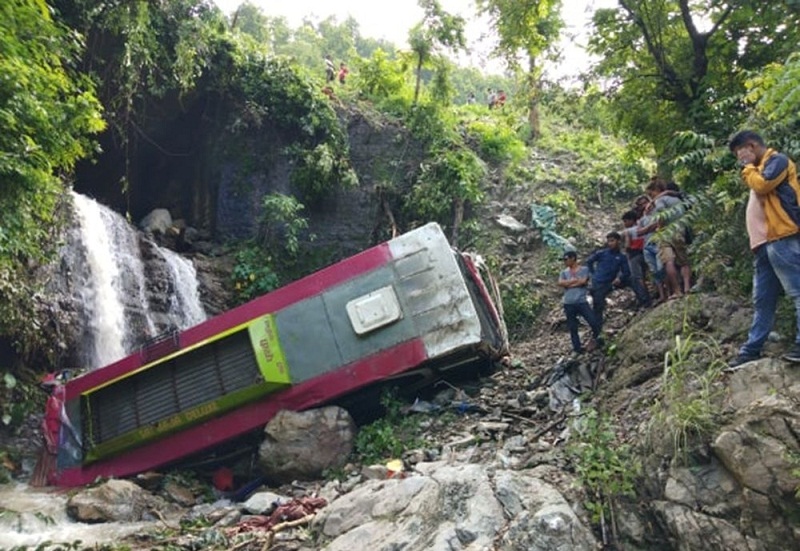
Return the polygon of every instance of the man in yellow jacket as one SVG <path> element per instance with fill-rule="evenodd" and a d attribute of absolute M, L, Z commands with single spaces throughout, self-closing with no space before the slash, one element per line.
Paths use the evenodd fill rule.
<path fill-rule="evenodd" d="M 774 324 L 777 305 L 781 289 L 792 299 L 795 307 L 797 328 L 794 345 L 781 357 L 785 360 L 794 363 L 800 363 L 800 203 L 800 187 L 795 164 L 785 155 L 767 147 L 762 137 L 753 131 L 745 130 L 734 135 L 729 142 L 729 148 L 736 156 L 742 171 L 742 178 L 750 189 L 750 193 L 746 213 L 746 223 L 751 249 L 755 255 L 754 265 L 753 292 L 754 314 L 747 341 L 740 348 L 737 356 L 728 363 L 732 368 L 760 357 L 762 348 Z"/>

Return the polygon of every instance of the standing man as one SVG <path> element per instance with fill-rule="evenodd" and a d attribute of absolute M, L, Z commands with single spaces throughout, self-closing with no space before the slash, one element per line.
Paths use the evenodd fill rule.
<path fill-rule="evenodd" d="M 325 55 L 325 61 L 326 83 L 334 82 L 336 73 L 335 67 L 330 55 Z"/>
<path fill-rule="evenodd" d="M 566 267 L 559 275 L 558 285 L 564 289 L 563 306 L 571 339 L 573 351 L 578 355 L 584 351 L 580 341 L 578 316 L 582 317 L 589 325 L 594 339 L 590 345 L 590 349 L 603 344 L 600 336 L 600 327 L 587 300 L 587 290 L 590 276 L 588 268 L 577 264 L 577 254 L 573 251 L 567 251 L 563 256 Z"/>
<path fill-rule="evenodd" d="M 652 299 L 646 286 L 645 277 L 647 270 L 647 265 L 644 258 L 644 253 L 645 237 L 635 237 L 626 232 L 622 235 L 626 236 L 624 249 L 627 256 L 631 275 L 631 286 L 637 298 L 637 303 L 640 308 L 648 308 L 652 306 Z M 640 216 L 637 211 L 632 209 L 623 214 L 622 219 L 624 225 L 626 229 L 634 228 L 639 220 Z"/>
<path fill-rule="evenodd" d="M 606 237 L 607 246 L 594 252 L 585 260 L 591 274 L 591 294 L 593 301 L 593 309 L 599 327 L 603 326 L 603 316 L 606 297 L 615 288 L 630 284 L 630 271 L 627 258 L 620 249 L 621 237 L 618 232 L 609 232 Z"/>
<path fill-rule="evenodd" d="M 745 130 L 734 135 L 729 142 L 730 151 L 737 157 L 743 180 L 750 190 L 746 213 L 746 223 L 751 249 L 754 255 L 753 298 L 754 314 L 747 340 L 740 348 L 736 357 L 729 362 L 729 366 L 734 367 L 758 358 L 774 324 L 777 304 L 781 289 L 792 299 L 795 309 L 797 327 L 794 345 L 781 357 L 787 361 L 800 364 L 800 208 L 798 201 L 800 190 L 795 164 L 785 155 L 765 146 L 763 138 L 753 131 Z"/>

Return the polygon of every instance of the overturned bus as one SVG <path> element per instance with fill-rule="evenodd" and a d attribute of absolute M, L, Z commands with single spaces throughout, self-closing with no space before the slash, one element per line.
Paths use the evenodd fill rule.
<path fill-rule="evenodd" d="M 101 477 L 122 477 L 171 464 L 262 428 L 281 408 L 298 411 L 332 402 L 374 384 L 421 370 L 441 372 L 476 362 L 491 362 L 507 354 L 508 342 L 496 287 L 474 256 L 452 249 L 439 226 L 432 223 L 380 244 L 179 333 L 173 333 L 116 362 L 67 381 L 53 390 L 48 406 L 46 436 L 51 457 L 45 470 L 48 484 L 77 487 Z"/>

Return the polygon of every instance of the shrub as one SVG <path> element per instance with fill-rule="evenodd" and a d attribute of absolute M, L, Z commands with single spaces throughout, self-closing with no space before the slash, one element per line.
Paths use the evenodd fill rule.
<path fill-rule="evenodd" d="M 524 159 L 526 152 L 525 144 L 518 137 L 512 128 L 496 120 L 488 119 L 473 120 L 467 124 L 467 131 L 468 135 L 475 138 L 483 158 L 488 161 L 497 163 L 506 162 L 519 162 Z"/>
<path fill-rule="evenodd" d="M 365 426 L 361 427 L 357 435 L 355 445 L 356 453 L 361 456 L 361 461 L 366 464 L 371 464 L 395 458 L 399 458 L 405 450 L 422 446 L 425 442 L 418 436 L 419 428 L 418 419 L 412 416 L 403 415 L 402 411 L 403 405 L 396 397 L 396 393 L 391 390 L 386 390 L 381 397 L 381 404 L 385 410 L 385 416 Z"/>
<path fill-rule="evenodd" d="M 245 243 L 235 256 L 235 263 L 232 273 L 232 279 L 237 301 L 241 303 L 248 301 L 279 287 L 281 281 L 272 266 L 273 262 L 271 256 L 265 254 L 263 248 L 254 243 Z"/>
<path fill-rule="evenodd" d="M 579 479 L 586 489 L 589 497 L 584 504 L 592 516 L 592 520 L 605 526 L 608 517 L 616 541 L 617 535 L 614 503 L 620 497 L 634 495 L 635 479 L 641 468 L 633 459 L 629 446 L 618 442 L 611 418 L 606 414 L 601 414 L 593 409 L 588 409 L 573 425 L 575 442 L 569 446 L 568 452 L 573 459 L 576 473 Z"/>
<path fill-rule="evenodd" d="M 501 298 L 504 310 L 504 317 L 511 342 L 524 339 L 528 336 L 537 320 L 542 304 L 541 299 L 532 284 L 513 283 L 510 287 L 501 288 Z"/>

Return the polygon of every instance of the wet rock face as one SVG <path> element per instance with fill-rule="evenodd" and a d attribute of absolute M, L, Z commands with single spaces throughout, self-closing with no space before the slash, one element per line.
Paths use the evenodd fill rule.
<path fill-rule="evenodd" d="M 226 285 L 230 264 L 223 259 L 212 262 L 209 257 L 191 250 L 182 257 L 167 246 L 160 246 L 154 238 L 163 234 L 145 234 L 137 230 L 120 215 L 87 198 L 73 194 L 73 207 L 57 261 L 41 268 L 39 276 L 45 284 L 41 299 L 40 323 L 56 351 L 54 361 L 40 362 L 52 369 L 92 369 L 118 359 L 144 345 L 148 340 L 171 331 L 184 329 L 202 321 L 208 313 L 215 314 L 229 307 L 230 295 Z M 191 256 L 202 259 L 203 274 L 199 275 Z"/>
<path fill-rule="evenodd" d="M 96 487 L 82 490 L 70 498 L 67 504 L 67 513 L 73 520 L 90 523 L 107 522 L 134 522 L 147 519 L 153 510 L 164 513 L 171 510 L 174 512 L 178 509 L 170 506 L 164 499 L 153 495 L 131 481 L 112 479 Z"/>
<path fill-rule="evenodd" d="M 387 208 L 399 217 L 399 198 L 409 191 L 423 157 L 423 149 L 399 123 L 377 117 L 371 118 L 360 112 L 341 106 L 339 110 L 340 122 L 347 132 L 350 148 L 350 164 L 360 180 L 355 188 L 333 190 L 321 199 L 312 203 L 299 198 L 306 208 L 301 214 L 308 219 L 308 234 L 316 236 L 309 246 L 335 259 L 348 257 L 392 236 L 380 234 L 376 228 L 389 228 Z M 248 146 L 248 155 L 259 159 L 258 169 L 248 165 L 244 174 L 240 163 L 231 163 L 221 168 L 214 216 L 217 239 L 246 239 L 256 236 L 264 196 L 271 193 L 294 194 L 291 176 L 294 168 L 288 155 L 284 153 L 287 144 L 276 134 L 265 131 L 262 136 L 254 137 Z M 163 205 L 177 199 L 163 198 Z"/>

